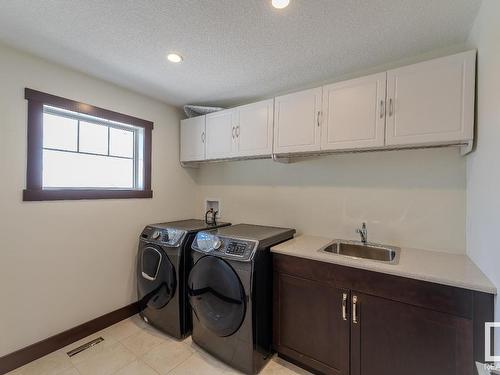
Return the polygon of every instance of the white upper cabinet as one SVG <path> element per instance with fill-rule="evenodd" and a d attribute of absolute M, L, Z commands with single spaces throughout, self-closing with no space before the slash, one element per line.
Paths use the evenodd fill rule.
<path fill-rule="evenodd" d="M 197 117 L 181 120 L 180 127 L 180 162 L 200 161 L 205 159 L 205 124 L 206 116 L 199 116 Z"/>
<path fill-rule="evenodd" d="M 246 157 L 268 155 L 272 155 L 273 119 L 273 99 L 270 99 L 236 108 L 238 119 L 236 129 L 236 138 L 238 147 L 237 156 Z"/>
<path fill-rule="evenodd" d="M 474 112 L 476 51 L 474 50 L 355 79 L 303 91 L 186 120 L 181 121 L 181 162 L 238 158 L 266 157 L 275 154 L 279 155 L 349 150 L 392 149 L 446 145 L 471 145 L 474 137 Z"/>
<path fill-rule="evenodd" d="M 205 115 L 206 117 L 206 159 L 223 159 L 233 157 L 237 151 L 236 135 L 237 117 L 237 113 L 235 109 L 229 109 Z"/>
<path fill-rule="evenodd" d="M 283 153 L 292 153 L 316 151 L 320 150 L 321 119 L 322 89 L 321 87 L 274 98 L 275 100 L 274 143 L 274 153 L 278 154 Z"/>
<path fill-rule="evenodd" d="M 224 159 L 240 157 L 250 157 L 268 155 L 272 155 L 273 115 L 273 99 L 264 101 L 206 115 L 206 132 L 207 136 L 206 143 L 206 159 Z"/>
<path fill-rule="evenodd" d="M 387 115 L 386 144 L 390 146 L 407 145 L 427 145 L 456 143 L 473 139 L 475 77 L 475 67 L 476 51 L 471 51 L 463 53 L 420 63 L 389 71 L 387 75 L 388 92 L 387 97 Z"/>
<path fill-rule="evenodd" d="M 329 85 L 323 87 L 323 99 L 321 145 L 321 150 L 337 150 L 374 148 L 384 146 L 385 136 L 385 110 L 386 88 L 386 72 L 382 73 Z"/>

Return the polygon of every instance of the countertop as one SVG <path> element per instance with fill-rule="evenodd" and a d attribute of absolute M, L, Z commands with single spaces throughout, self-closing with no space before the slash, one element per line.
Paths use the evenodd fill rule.
<path fill-rule="evenodd" d="M 399 264 L 390 264 L 363 259 L 346 257 L 334 254 L 319 252 L 334 240 L 330 238 L 302 235 L 271 248 L 271 252 L 330 263 L 410 278 L 420 280 L 492 294 L 497 294 L 496 288 L 491 282 L 471 260 L 467 255 L 407 248 L 401 248 Z"/>

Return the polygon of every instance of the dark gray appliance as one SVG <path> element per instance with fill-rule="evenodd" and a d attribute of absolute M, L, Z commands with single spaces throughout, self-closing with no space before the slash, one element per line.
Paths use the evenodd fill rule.
<path fill-rule="evenodd" d="M 192 261 L 191 256 L 191 245 L 197 231 L 212 229 L 229 225 L 229 223 L 219 223 L 215 225 L 208 225 L 202 220 L 186 220 L 148 225 L 144 229 L 140 236 L 137 261 L 137 286 L 139 302 L 141 310 L 140 314 L 145 321 L 162 331 L 170 335 L 180 339 L 187 336 L 191 330 L 191 314 L 186 293 L 186 283 Z"/>
<path fill-rule="evenodd" d="M 199 232 L 192 244 L 194 265 L 189 275 L 188 284 L 188 294 L 193 316 L 193 326 L 192 337 L 193 341 L 207 351 L 233 367 L 248 374 L 257 374 L 272 354 L 272 263 L 270 247 L 292 238 L 295 233 L 294 229 L 242 224 L 210 231 Z"/>

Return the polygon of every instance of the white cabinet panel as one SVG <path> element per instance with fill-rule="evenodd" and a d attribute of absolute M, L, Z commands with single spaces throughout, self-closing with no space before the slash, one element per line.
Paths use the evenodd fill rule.
<path fill-rule="evenodd" d="M 387 115 L 386 145 L 423 145 L 442 144 L 473 140 L 475 65 L 476 51 L 471 51 L 388 71 Z"/>
<path fill-rule="evenodd" d="M 329 85 L 323 87 L 323 106 L 322 117 L 321 150 L 327 150 L 358 149 L 380 147 L 384 145 L 385 137 L 385 108 L 386 86 L 386 72 L 382 73 Z"/>
<path fill-rule="evenodd" d="M 196 161 L 205 160 L 205 124 L 206 116 L 199 116 L 197 117 L 181 120 L 180 127 L 180 158 L 181 162 Z"/>
<path fill-rule="evenodd" d="M 321 87 L 274 98 L 275 100 L 274 145 L 274 154 L 317 151 L 320 149 L 320 117 L 322 98 L 322 89 Z"/>
<path fill-rule="evenodd" d="M 273 99 L 242 106 L 237 108 L 238 122 L 236 134 L 237 136 L 238 150 L 237 154 L 242 157 L 268 155 L 272 154 L 273 118 Z"/>
<path fill-rule="evenodd" d="M 206 159 L 218 159 L 229 158 L 235 155 L 237 150 L 236 137 L 236 111 L 232 109 L 231 109 L 213 113 L 206 115 Z"/>

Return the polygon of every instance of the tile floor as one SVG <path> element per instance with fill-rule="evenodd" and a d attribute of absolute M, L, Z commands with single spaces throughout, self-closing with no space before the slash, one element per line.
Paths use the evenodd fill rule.
<path fill-rule="evenodd" d="M 210 355 L 197 346 L 188 338 L 183 341 L 179 341 L 169 337 L 148 326 L 136 315 L 77 342 L 26 365 L 9 373 L 13 375 L 161 375 L 173 375 L 188 374 L 192 375 L 231 374 L 239 374 L 239 372 L 227 366 Z M 268 375 L 305 375 L 309 373 L 275 356 L 260 373 Z M 104 341 L 70 358 L 65 354 L 70 350 L 98 337 L 103 337 Z"/>

